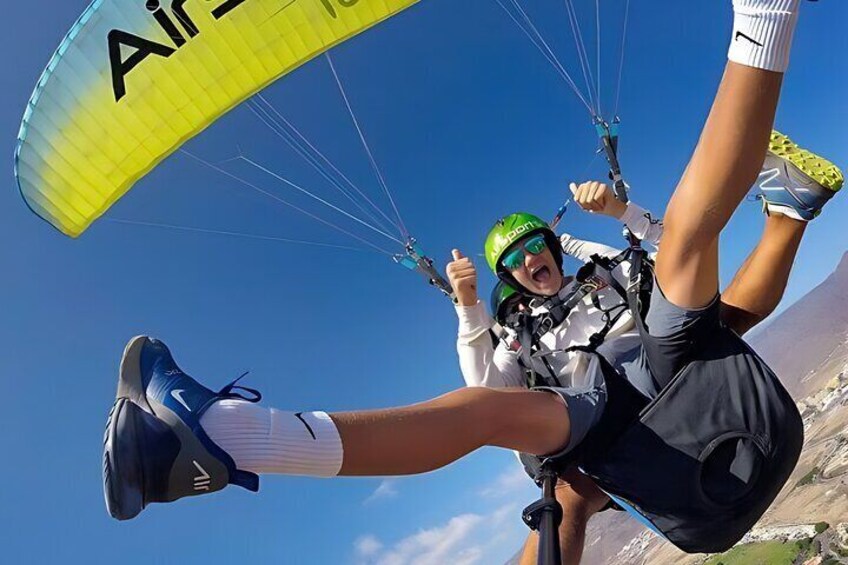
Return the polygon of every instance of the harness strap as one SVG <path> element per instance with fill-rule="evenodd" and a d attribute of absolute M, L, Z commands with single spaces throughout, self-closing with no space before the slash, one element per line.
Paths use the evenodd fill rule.
<path fill-rule="evenodd" d="M 519 327 L 518 338 L 520 348 L 518 360 L 521 367 L 523 368 L 527 375 L 528 387 L 533 388 L 539 386 L 558 386 L 559 384 L 555 373 L 547 360 L 543 360 L 548 375 L 540 375 L 535 369 L 533 361 L 533 352 L 539 350 L 541 345 L 536 336 L 531 330 L 531 324 L 526 322 Z M 529 316 L 529 314 L 523 314 L 525 321 Z"/>
<path fill-rule="evenodd" d="M 595 265 L 595 276 L 601 278 L 605 284 L 616 292 L 624 302 L 604 311 L 597 294 L 592 294 L 593 305 L 599 310 L 603 312 L 605 323 L 604 327 L 590 337 L 588 346 L 594 352 L 604 341 L 609 333 L 615 325 L 628 310 L 628 298 L 626 290 L 620 285 L 611 272 L 631 255 L 631 249 L 627 249 L 611 260 L 596 255 L 592 258 Z M 615 316 L 610 317 L 609 312 L 619 309 Z"/>
<path fill-rule="evenodd" d="M 648 334 L 642 314 L 642 306 L 640 303 L 640 296 L 644 282 L 642 279 L 642 270 L 644 263 L 645 255 L 645 251 L 640 248 L 630 249 L 631 261 L 630 281 L 625 296 L 627 300 L 628 307 L 631 312 L 641 336 Z"/>
<path fill-rule="evenodd" d="M 527 375 L 528 386 L 559 386 L 557 375 L 547 358 L 555 351 L 546 354 L 542 352 L 541 338 L 564 322 L 573 310 L 585 297 L 590 296 L 594 306 L 604 313 L 606 323 L 602 329 L 591 336 L 587 347 L 593 351 L 602 344 L 608 334 L 627 310 L 627 292 L 612 275 L 612 271 L 628 258 L 632 249 L 628 249 L 611 259 L 594 254 L 590 261 L 579 270 L 575 279 L 576 285 L 565 297 L 558 295 L 540 304 L 548 310 L 544 315 L 533 316 L 526 312 L 513 314 L 507 320 L 507 324 L 516 330 L 520 347 L 519 364 Z M 624 300 L 624 304 L 616 306 L 620 311 L 613 316 L 608 316 L 613 309 L 604 311 L 596 293 L 600 288 L 610 287 Z M 540 375 L 533 360 L 534 355 L 539 357 L 546 370 L 547 375 Z M 570 348 L 564 351 L 572 351 L 578 348 Z"/>
<path fill-rule="evenodd" d="M 563 323 L 573 309 L 587 296 L 591 296 L 596 308 L 602 309 L 595 293 L 605 286 L 611 286 L 626 302 L 626 292 L 612 275 L 612 271 L 628 258 L 629 249 L 610 259 L 596 255 L 591 256 L 590 261 L 579 270 L 575 279 L 576 287 L 565 297 L 557 296 L 547 299 L 540 305 L 547 309 L 547 314 L 534 318 L 533 335 L 540 337 Z"/>

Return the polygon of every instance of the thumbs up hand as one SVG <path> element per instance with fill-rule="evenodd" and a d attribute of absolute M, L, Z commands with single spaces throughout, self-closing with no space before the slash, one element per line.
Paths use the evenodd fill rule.
<path fill-rule="evenodd" d="M 452 251 L 453 259 L 446 267 L 446 272 L 450 283 L 454 290 L 457 299 L 457 303 L 463 306 L 472 306 L 478 303 L 477 284 L 477 274 L 476 269 L 472 261 L 461 253 L 457 248 Z"/>
<path fill-rule="evenodd" d="M 617 219 L 623 215 L 626 209 L 626 204 L 617 199 L 609 186 L 601 182 L 594 181 L 581 183 L 579 186 L 575 183 L 570 184 L 574 202 L 578 204 L 582 209 L 590 212 L 610 216 Z"/>

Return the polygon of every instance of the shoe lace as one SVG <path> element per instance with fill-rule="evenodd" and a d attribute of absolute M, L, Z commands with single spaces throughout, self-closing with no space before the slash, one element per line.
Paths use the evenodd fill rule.
<path fill-rule="evenodd" d="M 746 197 L 746 201 L 751 202 L 759 202 L 762 208 L 762 212 L 767 215 L 770 215 L 768 209 L 768 202 L 762 194 L 750 194 Z"/>
<path fill-rule="evenodd" d="M 257 390 L 247 387 L 242 386 L 237 384 L 240 380 L 249 374 L 248 370 L 230 383 L 218 391 L 218 395 L 223 398 L 232 398 L 244 400 L 253 403 L 257 403 L 261 401 L 262 397 L 261 393 Z M 240 390 L 252 395 L 250 397 L 234 392 Z"/>

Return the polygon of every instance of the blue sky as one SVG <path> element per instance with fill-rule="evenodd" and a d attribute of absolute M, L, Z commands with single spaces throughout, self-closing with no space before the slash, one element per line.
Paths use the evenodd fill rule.
<path fill-rule="evenodd" d="M 31 214 L 19 198 L 12 173 L 12 152 L 23 107 L 50 54 L 85 5 L 82 0 L 32 0 L 6 5 L 0 36 L 0 138 L 9 161 L 0 200 L 0 348 L 5 405 L 0 441 L 4 456 L 0 494 L 0 537 L 7 562 L 170 562 L 403 563 L 488 563 L 513 555 L 525 534 L 518 512 L 535 494 L 510 453 L 490 448 L 431 475 L 387 481 L 368 479 L 325 481 L 269 477 L 257 497 L 236 489 L 147 511 L 130 524 L 111 521 L 103 506 L 100 477 L 102 428 L 114 395 L 117 365 L 124 342 L 142 332 L 168 341 L 184 369 L 214 388 L 251 369 L 248 385 L 262 390 L 268 402 L 282 408 L 340 410 L 406 404 L 461 386 L 454 348 L 455 320 L 450 304 L 412 275 L 378 255 L 100 222 L 76 242 L 61 236 Z M 333 51 L 334 60 L 408 227 L 442 265 L 454 245 L 475 255 L 493 219 L 520 208 L 550 216 L 564 199 L 567 183 L 583 174 L 604 175 L 599 161 L 590 167 L 595 143 L 586 112 L 493 0 L 423 0 L 418 6 Z M 634 2 L 621 102 L 622 163 L 635 200 L 660 214 L 694 144 L 722 70 L 731 16 L 728 2 L 664 2 Z M 158 167 L 109 213 L 108 217 L 348 244 L 344 237 L 272 203 L 177 154 Z M 842 164 L 848 163 L 845 97 L 848 5 L 838 1 L 806 6 L 778 119 L 779 128 Z M 318 59 L 268 89 L 266 97 L 361 185 L 377 190 L 325 63 Z M 192 152 L 217 162 L 242 150 L 296 181 L 320 187 L 317 176 L 242 107 L 188 144 Z M 848 201 L 839 197 L 811 228 L 800 253 L 784 306 L 803 295 L 831 271 L 846 248 L 844 225 Z M 756 203 L 741 207 L 722 242 L 722 276 L 728 279 L 757 239 L 763 220 Z M 562 1 L 534 0 L 531 13 L 570 70 L 578 70 Z M 610 101 L 623 1 L 608 0 L 604 4 L 604 90 Z M 562 227 L 579 237 L 619 244 L 617 225 L 570 210 Z M 576 0 L 589 35 L 592 2 Z M 489 289 L 494 281 L 485 273 L 482 286 Z M 283 190 L 267 178 L 263 186 Z"/>

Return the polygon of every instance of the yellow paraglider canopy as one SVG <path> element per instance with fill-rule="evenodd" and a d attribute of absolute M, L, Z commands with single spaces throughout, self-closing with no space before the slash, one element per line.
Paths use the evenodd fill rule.
<path fill-rule="evenodd" d="M 317 55 L 414 4 L 418 0 L 214 0 L 200 3 L 186 0 L 95 0 L 85 11 L 59 47 L 37 85 L 24 116 L 16 152 L 16 174 L 21 192 L 31 209 L 68 236 L 77 237 L 158 163 L 237 104 Z"/>

